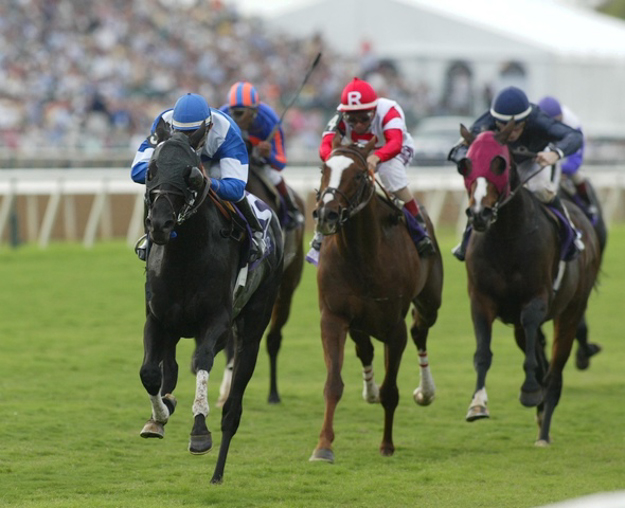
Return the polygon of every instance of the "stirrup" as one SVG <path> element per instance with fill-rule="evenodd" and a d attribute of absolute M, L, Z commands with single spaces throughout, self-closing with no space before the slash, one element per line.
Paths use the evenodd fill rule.
<path fill-rule="evenodd" d="M 147 257 L 147 250 L 148 244 L 147 233 L 140 238 L 135 242 L 134 250 L 136 254 L 140 260 L 145 261 Z"/>
<path fill-rule="evenodd" d="M 418 252 L 421 256 L 426 257 L 433 254 L 435 251 L 433 243 L 429 237 L 425 236 L 424 238 L 420 240 L 416 246 Z"/>
<path fill-rule="evenodd" d="M 265 254 L 266 249 L 266 245 L 263 236 L 262 232 L 257 231 L 252 233 L 249 257 L 247 262 L 252 263 L 263 258 Z"/>
<path fill-rule="evenodd" d="M 287 210 L 288 219 L 286 229 L 295 229 L 299 227 L 305 223 L 305 218 L 303 214 L 297 209 Z"/>
<path fill-rule="evenodd" d="M 314 265 L 314 266 L 318 266 L 320 251 L 314 247 L 311 247 L 311 248 L 308 252 L 305 258 L 307 262 Z"/>
<path fill-rule="evenodd" d="M 454 257 L 460 261 L 465 261 L 465 257 L 466 253 L 465 252 L 462 248 L 462 242 L 455 247 L 451 251 Z"/>

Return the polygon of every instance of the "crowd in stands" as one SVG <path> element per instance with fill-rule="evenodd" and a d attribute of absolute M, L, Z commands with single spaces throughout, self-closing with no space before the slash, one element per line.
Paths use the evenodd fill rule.
<path fill-rule="evenodd" d="M 32 152 L 36 148 L 75 149 L 95 153 L 105 150 L 127 150 L 130 155 L 146 135 L 154 117 L 165 108 L 172 107 L 177 97 L 188 91 L 202 94 L 214 108 L 221 106 L 232 83 L 243 79 L 254 83 L 263 99 L 280 114 L 293 96 L 317 52 L 324 52 L 321 61 L 293 108 L 286 115 L 284 125 L 291 159 L 301 159 L 315 153 L 324 127 L 345 83 L 355 75 L 369 76 L 373 83 L 404 104 L 409 113 L 416 110 L 426 113 L 431 107 L 427 90 L 409 90 L 393 66 L 377 60 L 366 46 L 360 60 L 349 60 L 326 47 L 321 37 L 298 40 L 266 30 L 261 19 L 243 17 L 232 7 L 217 0 L 198 1 L 196 6 L 182 8 L 178 2 L 167 4 L 160 0 L 108 0 L 104 2 L 86 2 L 82 0 L 6 0 L 0 3 L 0 147 Z"/>

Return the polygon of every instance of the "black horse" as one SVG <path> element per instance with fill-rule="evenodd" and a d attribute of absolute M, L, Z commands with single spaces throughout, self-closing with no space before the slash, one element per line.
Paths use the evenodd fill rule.
<path fill-rule="evenodd" d="M 294 293 L 302 278 L 304 259 L 303 239 L 304 233 L 304 223 L 291 228 L 286 222 L 286 211 L 274 186 L 269 182 L 260 168 L 251 164 L 246 190 L 263 200 L 280 217 L 283 227 L 285 244 L 284 255 L 284 270 L 279 292 L 273 310 L 266 338 L 266 346 L 270 362 L 270 384 L 268 402 L 273 404 L 281 402 L 277 384 L 277 360 L 283 337 L 282 330 L 289 318 Z M 233 349 L 230 344 L 225 348 L 227 363 L 220 389 L 220 394 L 217 403 L 218 407 L 223 406 L 230 390 L 233 361 Z M 305 205 L 301 197 L 290 189 L 294 199 L 301 211 L 305 210 Z"/>
<path fill-rule="evenodd" d="M 536 407 L 540 429 L 537 445 L 548 446 L 551 420 L 562 391 L 562 373 L 573 344 L 577 327 L 584 314 L 589 296 L 595 284 L 601 261 L 599 241 L 591 224 L 577 207 L 570 207 L 571 218 L 582 233 L 585 248 L 575 260 L 564 263 L 560 256 L 561 242 L 557 223 L 531 193 L 521 185 L 506 143 L 515 125 L 512 120 L 500 133 L 484 132 L 475 137 L 462 125 L 461 132 L 470 149 L 459 165 L 469 196 L 468 215 L 474 229 L 467 248 L 466 265 L 472 317 L 477 345 L 474 361 L 477 377 L 476 386 L 466 419 L 472 421 L 489 416 L 485 383 L 492 359 L 491 344 L 492 324 L 495 318 L 514 326 L 515 341 L 525 356 L 524 363 L 525 379 L 521 387 L 520 402 L 527 407 Z M 548 320 L 554 321 L 554 336 L 550 363 L 539 339 L 539 327 Z"/>
<path fill-rule="evenodd" d="M 205 422 L 209 412 L 207 384 L 216 353 L 233 337 L 235 341 L 235 358 L 231 393 L 223 409 L 221 424 L 222 440 L 216 465 L 211 483 L 221 483 L 230 443 L 240 423 L 243 395 L 254 369 L 262 336 L 268 323 L 281 280 L 283 257 L 283 242 L 281 229 L 274 213 L 266 208 L 268 249 L 266 256 L 251 266 L 247 266 L 246 228 L 228 210 L 228 206 L 209 191 L 209 181 L 203 170 L 196 150 L 205 139 L 206 129 L 204 125 L 189 137 L 184 133 L 177 133 L 158 146 L 149 164 L 146 186 L 147 219 L 146 227 L 151 243 L 147 260 L 146 309 L 147 315 L 144 330 L 144 358 L 140 373 L 141 380 L 149 395 L 152 407 L 152 415 L 141 432 L 142 437 L 163 437 L 165 424 L 174 411 L 176 403 L 173 393 L 177 383 L 176 347 L 181 337 L 195 338 L 196 347 L 192 358 L 192 367 L 196 375 L 196 389 L 193 406 L 194 421 L 188 450 L 194 454 L 206 453 L 212 448 L 212 438 Z"/>

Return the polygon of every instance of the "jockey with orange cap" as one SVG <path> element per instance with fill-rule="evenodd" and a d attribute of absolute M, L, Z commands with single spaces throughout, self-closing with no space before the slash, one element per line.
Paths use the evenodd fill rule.
<path fill-rule="evenodd" d="M 379 97 L 373 88 L 368 82 L 355 78 L 342 90 L 341 102 L 337 109 L 339 113 L 332 118 L 323 134 L 319 152 L 322 161 L 327 160 L 331 153 L 333 140 L 338 132 L 344 143 L 367 142 L 376 137 L 375 150 L 366 157 L 370 172 L 376 172 L 385 188 L 404 203 L 404 207 L 415 220 L 412 225 L 417 231 L 412 235 L 419 253 L 424 256 L 431 254 L 434 250 L 432 242 L 428 235 L 425 220 L 421 214 L 416 200 L 408 188 L 406 168 L 414 156 L 414 142 L 406 127 L 404 112 L 397 102 L 387 98 Z M 312 249 L 307 256 L 308 261 L 316 264 L 322 236 L 317 232 L 311 244 Z"/>
<path fill-rule="evenodd" d="M 263 173 L 276 188 L 285 204 L 288 218 L 286 226 L 289 229 L 304 223 L 305 219 L 291 195 L 281 173 L 287 162 L 284 143 L 284 134 L 280 125 L 280 118 L 272 108 L 261 101 L 256 88 L 248 82 L 241 81 L 233 84 L 228 93 L 228 102 L 219 109 L 232 117 L 241 130 L 250 154 L 250 165 Z"/>

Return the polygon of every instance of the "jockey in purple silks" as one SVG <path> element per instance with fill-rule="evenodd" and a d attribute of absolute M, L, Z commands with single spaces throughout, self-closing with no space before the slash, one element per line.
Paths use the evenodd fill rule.
<path fill-rule="evenodd" d="M 576 192 L 580 199 L 582 206 L 586 208 L 587 213 L 592 217 L 596 216 L 598 212 L 597 208 L 590 197 L 586 179 L 579 171 L 583 162 L 584 154 L 584 142 L 581 148 L 574 153 L 563 159 L 560 165 L 562 174 L 572 182 Z M 578 118 L 566 105 L 562 104 L 556 99 L 550 96 L 545 96 L 538 102 L 538 106 L 547 114 L 552 118 L 565 124 L 579 131 L 583 134 L 581 123 Z"/>
<path fill-rule="evenodd" d="M 558 161 L 574 154 L 583 147 L 583 137 L 580 131 L 552 118 L 540 109 L 537 105 L 530 103 L 525 93 L 517 87 L 511 86 L 501 90 L 495 97 L 489 110 L 479 117 L 470 128 L 471 133 L 476 135 L 485 130 L 494 131 L 502 129 L 509 121 L 514 120 L 516 124 L 508 142 L 510 149 L 515 151 L 512 155 L 521 181 L 534 174 L 525 185 L 539 200 L 555 210 L 567 220 L 575 236 L 574 248 L 564 261 L 569 261 L 575 258 L 584 247 L 580 233 L 572 222 L 567 211 L 557 194 L 560 175 Z M 464 261 L 467 246 L 472 228 L 467 224 L 461 243 L 451 251 L 457 259 Z M 450 151 L 448 159 L 457 163 L 466 156 L 467 146 L 462 141 Z M 519 149 L 524 149 L 534 155 L 523 155 Z"/>

